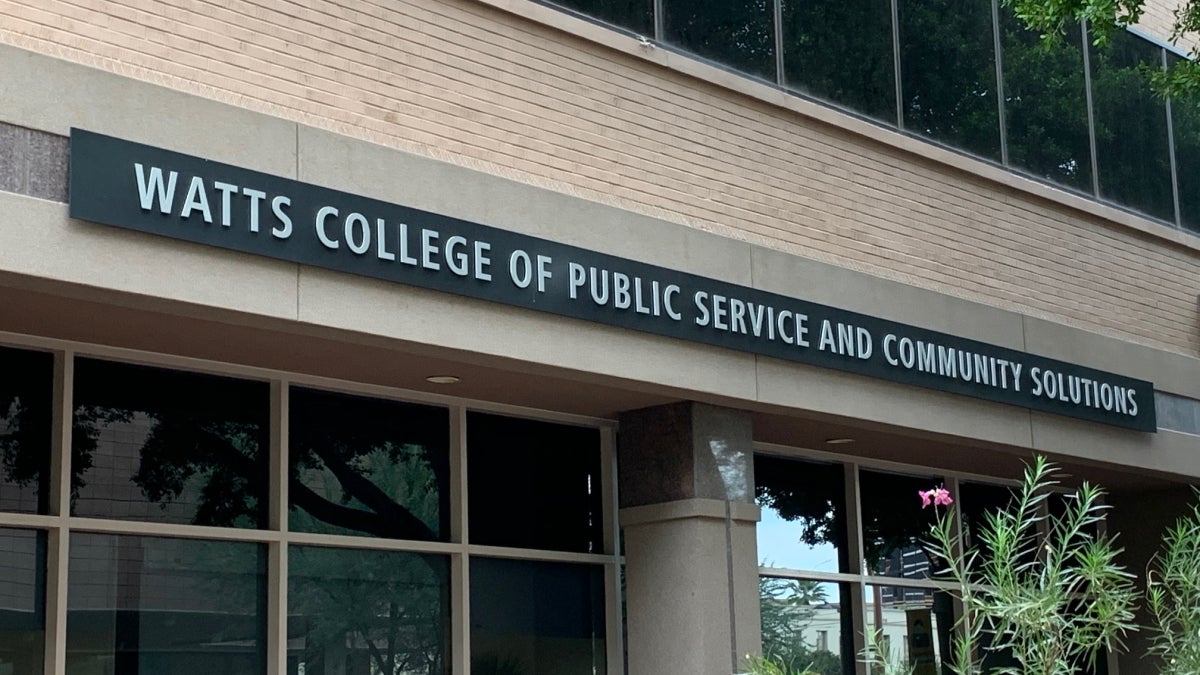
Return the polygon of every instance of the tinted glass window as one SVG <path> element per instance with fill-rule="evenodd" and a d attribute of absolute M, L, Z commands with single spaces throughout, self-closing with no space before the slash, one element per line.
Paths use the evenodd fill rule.
<path fill-rule="evenodd" d="M 1000 159 L 1000 143 L 991 3 L 987 0 L 898 0 L 901 55 L 901 88 L 903 100 L 903 121 L 905 129 L 983 157 L 996 160 Z"/>
<path fill-rule="evenodd" d="M 1180 214 L 1183 227 L 1195 233 L 1200 233 L 1200 95 L 1173 100 L 1171 105 L 1180 206 Z M 1170 54 L 1171 61 L 1178 61 L 1179 57 Z"/>
<path fill-rule="evenodd" d="M 747 74 L 772 81 L 776 79 L 774 12 L 772 0 L 663 0 L 664 16 L 664 39 L 669 43 Z"/>
<path fill-rule="evenodd" d="M 477 544 L 598 553 L 603 552 L 599 434 L 598 430 L 471 412 L 467 417 L 469 541 Z"/>
<path fill-rule="evenodd" d="M 449 416 L 447 409 L 378 399 L 295 388 L 290 391 L 289 461 L 291 466 L 289 529 L 294 531 L 365 535 L 418 540 L 448 540 L 449 530 L 449 472 L 448 468 Z"/>
<path fill-rule="evenodd" d="M 1015 499 L 1011 490 L 1002 486 L 963 482 L 960 487 L 960 495 L 955 495 L 963 521 L 963 532 L 967 546 L 976 548 L 982 551 L 987 549 L 982 539 L 981 535 L 987 523 L 987 514 L 996 513 L 1014 504 Z"/>
<path fill-rule="evenodd" d="M 1077 26 L 1070 29 L 1063 40 L 1044 46 L 1037 32 L 1026 30 L 1008 8 L 1001 7 L 1001 32 L 1005 115 L 1009 161 L 1012 166 L 1059 184 L 1090 193 L 1093 189 L 1081 29 Z"/>
<path fill-rule="evenodd" d="M 46 533 L 27 530 L 0 529 L 0 674 L 42 673 L 44 652 L 46 558 Z"/>
<path fill-rule="evenodd" d="M 800 92 L 835 103 L 858 112 L 894 124 L 896 120 L 894 56 L 891 22 L 891 5 L 889 0 L 782 0 L 782 42 L 785 85 Z"/>
<path fill-rule="evenodd" d="M 255 544 L 80 533 L 72 534 L 70 550 L 67 629 L 67 672 L 115 675 L 147 675 L 165 673 L 176 675 L 260 675 L 265 672 L 266 546 Z"/>
<path fill-rule="evenodd" d="M 1112 37 L 1110 45 L 1102 50 L 1091 46 L 1092 80 L 1099 184 L 1101 196 L 1116 203 L 1145 212 L 1150 215 L 1173 221 L 1174 216 L 1165 102 L 1150 91 L 1148 70 L 1161 68 L 1161 48 L 1127 32 L 1118 31 Z"/>
<path fill-rule="evenodd" d="M 941 486 L 942 480 L 931 477 L 917 477 L 863 470 L 860 474 L 860 495 L 862 514 L 864 552 L 868 574 L 911 579 L 923 579 L 931 577 L 935 571 L 923 547 L 931 527 L 938 513 L 933 506 L 923 507 L 919 492 Z"/>
<path fill-rule="evenodd" d="M 603 568 L 599 566 L 482 558 L 472 558 L 470 563 L 471 623 L 471 671 L 473 675 L 505 675 L 518 672 L 524 675 L 589 675 L 606 672 L 606 658 Z"/>
<path fill-rule="evenodd" d="M 755 456 L 756 503 L 762 508 L 762 519 L 757 527 L 758 555 L 762 566 L 826 572 L 850 572 L 846 554 L 846 527 L 844 515 L 844 471 L 843 466 L 764 456 Z"/>
<path fill-rule="evenodd" d="M 760 578 L 760 611 L 763 654 L 777 662 L 801 665 L 806 673 L 825 675 L 851 674 L 855 672 L 853 638 L 854 626 L 850 611 L 850 585 L 765 576 Z"/>
<path fill-rule="evenodd" d="M 654 33 L 653 10 L 653 0 L 547 0 L 547 4 L 551 4 L 574 10 L 586 15 L 629 30 L 647 37 L 652 37 Z"/>
<path fill-rule="evenodd" d="M 48 485 L 51 450 L 51 428 L 53 357 L 47 353 L 5 348 L 0 348 L 0 418 L 0 511 L 47 514 L 49 494 Z"/>
<path fill-rule="evenodd" d="M 889 653 L 890 660 L 901 663 L 916 673 L 938 673 L 938 663 L 950 653 L 954 621 L 954 600 L 948 592 L 929 589 L 867 585 L 865 602 L 867 629 L 881 636 L 881 648 Z"/>
<path fill-rule="evenodd" d="M 289 672 L 319 673 L 338 672 L 386 675 L 429 675 L 449 673 L 449 561 L 445 557 L 410 553 L 310 547 L 290 547 L 288 564 Z"/>
<path fill-rule="evenodd" d="M 267 444 L 269 414 L 269 388 L 265 383 L 78 358 L 75 371 L 75 403 L 72 457 L 72 510 L 75 515 L 108 518 L 233 527 L 264 527 L 269 475 Z"/>

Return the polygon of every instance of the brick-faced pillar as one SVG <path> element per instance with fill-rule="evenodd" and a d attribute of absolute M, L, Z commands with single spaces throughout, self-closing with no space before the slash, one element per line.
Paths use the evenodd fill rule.
<path fill-rule="evenodd" d="M 758 581 L 755 526 L 760 514 L 753 500 L 752 426 L 749 413 L 700 403 L 687 402 L 627 412 L 621 416 L 618 455 L 620 522 L 624 529 L 629 675 L 714 675 L 737 672 L 747 655 L 760 650 Z"/>

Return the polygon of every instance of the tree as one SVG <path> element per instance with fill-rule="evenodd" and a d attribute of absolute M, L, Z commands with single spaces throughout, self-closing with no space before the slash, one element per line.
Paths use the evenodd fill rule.
<path fill-rule="evenodd" d="M 817 607 L 827 602 L 825 590 L 818 581 L 766 577 L 760 577 L 760 606 L 763 653 L 766 660 L 778 666 L 779 672 L 818 675 L 839 675 L 842 671 L 841 659 L 827 650 L 810 647 L 803 634 L 816 616 Z"/>
<path fill-rule="evenodd" d="M 1047 42 L 1056 42 L 1064 36 L 1070 28 L 1082 20 L 1087 22 L 1094 42 L 1097 46 L 1107 45 L 1115 32 L 1124 30 L 1124 26 L 1136 24 L 1142 14 L 1146 0 L 1001 0 L 1003 5 L 1010 8 L 1030 29 L 1039 32 Z M 1161 94 L 1176 97 L 1187 95 L 1194 99 L 1200 94 L 1200 64 L 1196 60 L 1200 53 L 1194 47 L 1190 53 L 1190 59 L 1182 59 L 1172 64 L 1168 70 L 1154 75 L 1154 85 Z M 1176 42 L 1185 35 L 1200 33 L 1200 0 L 1181 0 L 1176 10 L 1170 40 Z"/>
<path fill-rule="evenodd" d="M 1108 537 L 1094 530 L 1103 518 L 1102 490 L 1085 482 L 1070 498 L 1060 515 L 1047 504 L 1051 489 L 1057 486 L 1053 465 L 1040 456 L 1026 469 L 1023 483 L 1010 507 L 988 512 L 980 536 L 982 546 L 965 546 L 955 527 L 960 514 L 957 505 L 942 514 L 931 533 L 930 552 L 947 562 L 942 576 L 957 587 L 954 592 L 966 607 L 948 661 L 952 672 L 962 675 L 984 672 L 1011 675 L 1068 675 L 1094 665 L 1100 653 L 1119 647 L 1123 634 L 1134 629 L 1132 612 L 1135 594 L 1131 575 L 1115 561 L 1121 552 Z M 988 652 L 1006 652 L 1015 665 L 992 666 L 976 647 L 989 639 Z M 936 507 L 954 502 L 947 491 L 939 488 L 923 493 Z"/>

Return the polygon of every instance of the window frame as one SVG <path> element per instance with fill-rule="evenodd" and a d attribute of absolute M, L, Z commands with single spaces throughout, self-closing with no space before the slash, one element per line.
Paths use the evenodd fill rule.
<path fill-rule="evenodd" d="M 469 569 L 472 556 L 482 556 L 598 566 L 603 569 L 607 675 L 622 675 L 624 658 L 616 487 L 615 445 L 617 421 L 531 408 L 211 360 L 0 331 L 0 345 L 51 353 L 54 359 L 51 445 L 49 514 L 0 512 L 0 527 L 46 532 L 47 548 L 44 674 L 64 675 L 66 662 L 67 599 L 70 535 L 75 532 L 257 543 L 267 546 L 267 673 L 285 672 L 287 660 L 287 621 L 288 547 L 294 545 L 409 552 L 442 555 L 450 558 L 451 673 L 466 673 L 470 658 Z M 270 476 L 267 528 L 256 530 L 70 516 L 70 460 L 73 410 L 74 367 L 77 356 L 268 383 L 270 391 L 269 452 Z M 292 532 L 288 527 L 287 473 L 288 469 L 289 388 L 294 385 L 318 390 L 449 408 L 450 425 L 450 539 L 446 542 L 378 539 L 358 536 Z M 470 543 L 467 521 L 467 411 L 599 429 L 603 550 L 594 554 L 477 545 Z"/>
<path fill-rule="evenodd" d="M 870 586 L 927 590 L 956 591 L 957 587 L 952 582 L 929 579 L 909 579 L 868 573 L 865 568 L 861 501 L 860 474 L 862 470 L 908 475 L 939 474 L 945 488 L 958 498 L 964 483 L 1018 489 L 1022 481 L 966 472 L 946 470 L 914 464 L 844 455 L 833 452 L 768 443 L 756 442 L 753 447 L 754 453 L 778 459 L 842 464 L 845 477 L 845 512 L 847 552 L 851 567 L 858 566 L 858 573 L 830 572 L 763 566 L 758 567 L 758 576 L 827 583 L 844 583 L 849 585 L 849 610 L 852 614 L 854 659 L 867 647 L 865 636 L 870 624 L 865 596 Z M 963 611 L 961 602 L 954 598 L 954 615 L 957 622 Z M 963 533 L 963 523 L 960 517 L 954 524 L 960 540 Z M 1108 667 L 1110 675 L 1118 675 L 1115 662 L 1110 658 Z M 1070 490 L 1062 488 L 1051 490 L 1056 493 L 1069 494 Z M 1104 530 L 1104 522 L 1098 526 Z"/>

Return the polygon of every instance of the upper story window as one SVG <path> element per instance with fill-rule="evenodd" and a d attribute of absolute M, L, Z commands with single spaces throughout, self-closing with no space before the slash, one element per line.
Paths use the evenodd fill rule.
<path fill-rule="evenodd" d="M 538 0 L 549 5 L 568 9 L 795 93 L 835 105 L 847 111 L 1061 187 L 1198 234 L 1200 228 L 1200 102 L 1165 102 L 1149 91 L 1148 72 L 1181 57 L 1131 31 L 1115 36 L 1111 48 L 1095 50 L 1083 25 L 1071 30 L 1061 43 L 1047 47 L 996 0 Z"/>

